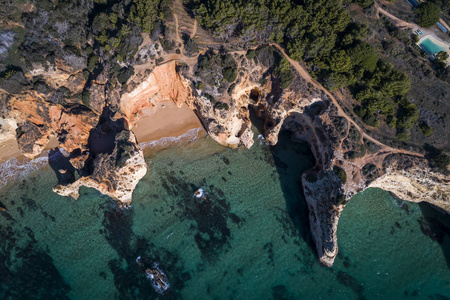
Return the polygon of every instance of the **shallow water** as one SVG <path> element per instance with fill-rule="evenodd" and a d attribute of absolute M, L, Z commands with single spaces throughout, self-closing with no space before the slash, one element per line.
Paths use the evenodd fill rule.
<path fill-rule="evenodd" d="M 446 48 L 438 44 L 434 43 L 431 39 L 427 38 L 420 43 L 420 44 L 427 49 L 429 53 L 434 54 L 436 54 L 442 51 L 446 52 L 447 50 Z"/>
<path fill-rule="evenodd" d="M 318 263 L 311 245 L 306 208 L 299 183 L 301 173 L 314 163 L 307 145 L 291 142 L 288 134 L 283 134 L 277 147 L 268 147 L 261 139 L 249 150 L 223 148 L 208 138 L 146 155 L 150 170 L 135 190 L 132 207 L 122 212 L 117 209 L 113 201 L 91 189 L 84 188 L 78 201 L 55 195 L 50 188 L 56 183 L 56 177 L 49 167 L 31 173 L 28 178 L 6 186 L 0 190 L 0 202 L 9 210 L 0 213 L 0 298 L 23 299 L 31 298 L 82 299 L 155 299 L 172 298 L 195 299 L 363 299 L 400 299 L 409 297 L 439 299 L 450 296 L 450 278 L 449 259 L 450 229 L 449 218 L 435 213 L 427 207 L 395 200 L 386 192 L 375 189 L 368 190 L 354 197 L 343 212 L 338 231 L 340 253 L 333 268 L 325 268 Z M 168 292 L 161 296 L 155 292 L 135 261 L 139 255 L 149 262 L 158 262 L 172 284 Z M 207 201 L 198 201 L 192 195 L 199 186 L 208 192 Z"/>

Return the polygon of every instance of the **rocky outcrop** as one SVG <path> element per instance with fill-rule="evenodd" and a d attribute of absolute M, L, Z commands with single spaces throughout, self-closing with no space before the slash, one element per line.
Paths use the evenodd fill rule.
<path fill-rule="evenodd" d="M 280 130 L 284 128 L 292 132 L 295 138 L 308 142 L 316 160 L 315 166 L 303 175 L 302 184 L 309 211 L 310 227 L 320 262 L 331 267 L 338 252 L 337 239 L 337 227 L 340 215 L 346 204 L 352 196 L 368 187 L 381 187 L 391 191 L 402 199 L 430 202 L 449 211 L 449 179 L 443 175 L 431 172 L 427 167 L 427 161 L 418 154 L 412 154 L 388 147 L 370 138 L 340 111 L 328 92 L 297 74 L 288 89 L 280 90 L 277 84 L 277 78 L 273 78 L 268 67 L 243 59 L 237 63 L 247 72 L 238 76 L 232 95 L 218 94 L 214 104 L 203 90 L 194 90 L 186 102 L 198 115 L 211 137 L 221 144 L 232 147 L 241 146 L 250 147 L 253 143 L 249 110 L 253 109 L 259 117 L 264 120 L 264 132 L 266 141 L 272 145 L 276 144 Z M 215 93 L 215 87 L 209 87 L 208 92 Z M 404 167 L 408 160 L 411 167 Z"/>
<path fill-rule="evenodd" d="M 154 108 L 161 100 L 171 100 L 179 106 L 190 99 L 194 96 L 192 89 L 187 81 L 183 79 L 176 69 L 177 65 L 175 61 L 173 61 L 157 67 L 151 72 L 136 86 L 130 91 L 122 95 L 120 101 L 120 110 L 127 120 L 129 124 L 133 124 L 136 120 L 138 114 L 145 108 Z"/>
<path fill-rule="evenodd" d="M 232 102 L 232 106 L 224 106 L 222 107 L 215 105 L 198 91 L 194 89 L 192 82 L 184 78 L 177 69 L 177 63 L 174 61 L 155 67 L 154 70 L 142 78 L 140 83 L 135 85 L 132 90 L 122 95 L 120 99 L 120 109 L 128 123 L 132 126 L 143 109 L 156 107 L 158 103 L 164 100 L 171 100 L 180 107 L 184 103 L 188 105 L 197 115 L 210 136 L 220 144 L 234 148 L 242 145 L 249 148 L 253 143 L 253 134 L 251 130 L 251 124 L 247 107 L 249 103 L 244 103 L 241 107 L 237 101 Z M 134 78 L 135 82 L 140 79 Z"/>
<path fill-rule="evenodd" d="M 343 206 L 337 204 L 339 198 L 342 193 L 342 183 L 332 170 L 327 172 L 320 172 L 319 175 L 315 175 L 314 172 L 307 172 L 302 175 L 302 184 L 306 201 L 308 206 L 309 214 L 310 229 L 319 259 L 325 266 L 332 266 L 338 251 L 337 238 L 337 228 L 338 222 Z"/>
<path fill-rule="evenodd" d="M 122 203 L 130 203 L 134 188 L 146 172 L 146 162 L 131 130 L 143 109 L 156 107 L 163 100 L 171 100 L 179 106 L 185 103 L 195 112 L 210 136 L 220 144 L 231 147 L 251 147 L 253 143 L 251 111 L 264 122 L 265 140 L 272 145 L 277 144 L 279 131 L 284 128 L 292 132 L 295 138 L 308 142 L 315 157 L 315 166 L 302 175 L 302 184 L 309 211 L 310 228 L 320 261 L 325 265 L 331 266 L 337 254 L 337 224 L 344 206 L 352 196 L 368 187 L 381 187 L 406 200 L 430 202 L 449 211 L 449 178 L 428 169 L 427 162 L 423 157 L 388 147 L 370 138 L 350 119 L 344 114 L 333 97 L 297 67 L 287 64 L 275 66 L 285 53 L 274 54 L 277 50 L 262 47 L 256 51 L 256 59 L 248 59 L 241 53 L 223 55 L 218 51 L 209 50 L 200 68 L 195 58 L 187 60 L 191 65 L 182 67 L 172 58 L 166 63 L 146 69 L 149 65 L 136 66 L 141 70 L 124 85 L 111 83 L 106 68 L 87 84 L 77 61 L 69 63 L 57 59 L 52 66 L 38 66 L 29 74 L 13 73 L 17 80 L 9 80 L 0 93 L 1 111 L 13 111 L 18 122 L 17 139 L 22 152 L 29 157 L 37 156 L 46 146 L 51 135 L 57 137 L 61 147 L 68 152 L 66 167 L 54 166 L 58 174 L 59 183 L 54 189 L 58 194 L 78 198 L 80 186 L 92 187 Z M 70 95 L 81 93 L 90 95 L 88 101 Z M 27 86 L 24 92 L 18 93 L 17 81 Z M 31 88 L 31 79 L 40 78 Z M 286 88 L 291 71 L 294 76 Z M 227 77 L 223 73 L 224 68 L 228 70 Z"/>
<path fill-rule="evenodd" d="M 59 104 L 54 104 L 42 101 L 41 96 L 36 93 L 31 92 L 21 96 L 12 98 L 10 104 L 13 110 L 17 115 L 17 119 L 20 120 L 17 132 L 17 141 L 20 149 L 26 157 L 33 158 L 40 154 L 47 145 L 51 136 L 55 136 L 58 140 L 62 148 L 69 152 L 79 149 L 83 152 L 87 150 L 87 147 L 90 130 L 96 125 L 98 116 L 90 110 L 82 106 L 76 105 L 65 107 Z"/>
<path fill-rule="evenodd" d="M 75 181 L 70 183 L 63 183 L 59 184 L 53 188 L 53 191 L 63 196 L 69 196 L 77 199 L 79 196 L 79 189 L 81 186 L 90 187 L 96 189 L 103 194 L 107 195 L 116 200 L 120 204 L 129 204 L 132 200 L 132 194 L 137 184 L 147 171 L 146 163 L 142 151 L 139 146 L 133 133 L 127 130 L 123 130 L 115 135 L 114 142 L 114 147 L 111 153 L 106 152 L 97 154 L 91 163 L 92 173 L 81 177 Z"/>
<path fill-rule="evenodd" d="M 450 212 L 450 177 L 433 171 L 429 168 L 425 159 L 403 155 L 388 155 L 383 162 L 383 174 L 370 183 L 367 187 L 377 187 L 388 191 L 397 197 L 401 199 L 417 203 L 422 202 L 428 202 L 446 211 Z"/>

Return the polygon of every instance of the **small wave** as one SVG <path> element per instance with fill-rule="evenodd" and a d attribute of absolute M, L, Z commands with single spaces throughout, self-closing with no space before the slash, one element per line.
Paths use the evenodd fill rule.
<path fill-rule="evenodd" d="M 263 145 L 268 145 L 268 144 L 265 138 L 262 134 L 260 134 L 257 136 L 257 140 L 258 140 L 260 145 L 265 144 Z"/>
<path fill-rule="evenodd" d="M 14 157 L 5 162 L 0 164 L 0 189 L 4 187 L 8 182 L 19 179 L 20 180 L 24 179 L 30 175 L 33 172 L 43 168 L 48 164 L 48 156 L 42 156 L 31 160 L 29 159 L 25 159 L 22 161 L 20 161 Z"/>
<path fill-rule="evenodd" d="M 198 128 L 192 129 L 188 131 L 182 135 L 175 137 L 164 137 L 158 140 L 140 143 L 139 145 L 144 149 L 149 148 L 160 147 L 162 148 L 167 147 L 171 145 L 178 144 L 182 142 L 192 143 L 198 139 L 198 135 L 203 128 L 204 127 L 200 127 Z"/>

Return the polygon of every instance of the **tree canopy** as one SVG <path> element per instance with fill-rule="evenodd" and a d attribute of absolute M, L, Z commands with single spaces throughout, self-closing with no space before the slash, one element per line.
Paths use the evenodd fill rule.
<path fill-rule="evenodd" d="M 424 27 L 430 27 L 436 24 L 436 23 L 439 19 L 441 14 L 441 11 L 439 7 L 435 3 L 428 1 L 427 2 L 420 4 L 416 10 L 417 24 Z"/>
<path fill-rule="evenodd" d="M 388 123 L 393 127 L 410 128 L 412 123 L 416 118 L 411 107 L 415 106 L 404 98 L 410 87 L 410 78 L 404 73 L 393 69 L 392 65 L 380 62 L 375 48 L 364 41 L 369 30 L 366 26 L 352 23 L 343 3 L 355 2 L 364 7 L 371 6 L 373 0 L 302 0 L 183 0 L 186 5 L 196 17 L 200 25 L 222 40 L 238 39 L 240 41 L 251 45 L 274 42 L 286 48 L 291 58 L 302 61 L 319 80 L 330 90 L 351 86 L 355 97 L 361 104 L 358 115 L 369 125 L 379 126 L 379 115 L 385 115 Z M 292 80 L 288 66 L 282 63 L 276 75 L 282 80 L 284 89 Z M 265 65 L 270 65 L 274 62 L 264 61 L 273 56 L 249 51 L 248 57 L 258 56 L 258 61 Z M 428 5 L 421 9 L 428 11 Z M 263 47 L 260 51 L 270 51 Z M 405 100 L 399 101 L 399 97 Z"/>

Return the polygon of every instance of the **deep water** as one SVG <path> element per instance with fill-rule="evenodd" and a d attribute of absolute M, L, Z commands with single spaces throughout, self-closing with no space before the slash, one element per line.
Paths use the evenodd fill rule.
<path fill-rule="evenodd" d="M 291 142 L 289 135 L 284 133 L 274 148 L 257 139 L 252 149 L 229 149 L 220 146 L 207 137 L 182 147 L 174 147 L 155 153 L 146 153 L 149 171 L 135 190 L 132 207 L 121 212 L 111 199 L 85 187 L 77 201 L 59 196 L 51 191 L 57 179 L 50 167 L 31 173 L 28 178 L 11 182 L 0 190 L 0 203 L 8 209 L 0 214 L 0 299 L 408 299 L 446 299 L 450 297 L 450 218 L 435 211 L 427 205 L 419 205 L 396 200 L 382 190 L 370 189 L 354 197 L 342 213 L 338 234 L 340 253 L 333 269 L 319 265 L 312 246 L 305 203 L 299 181 L 302 172 L 315 162 L 306 144 Z M 156 293 L 136 262 L 138 256 L 149 263 L 157 262 L 169 279 L 171 286 L 164 296 Z M 208 192 L 207 200 L 199 201 L 192 195 L 199 186 Z"/>

